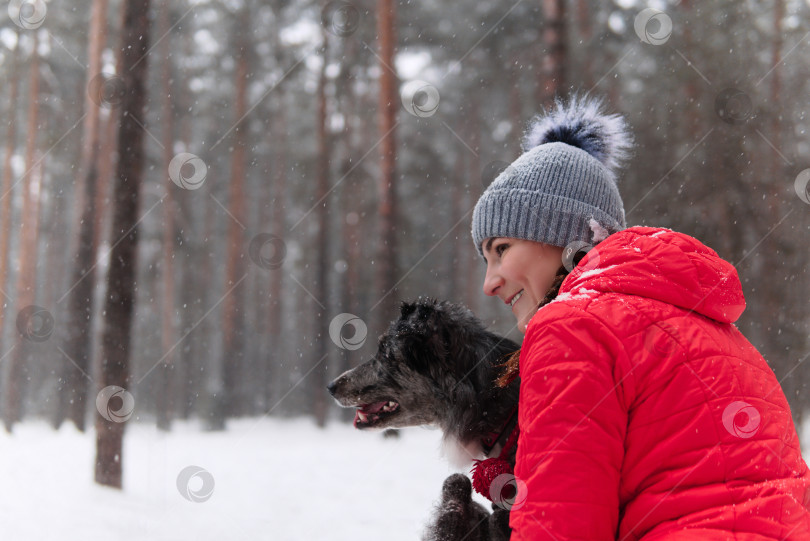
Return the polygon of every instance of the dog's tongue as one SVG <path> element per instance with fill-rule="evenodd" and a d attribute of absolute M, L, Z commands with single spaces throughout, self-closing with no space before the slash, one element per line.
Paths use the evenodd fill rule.
<path fill-rule="evenodd" d="M 365 405 L 360 408 L 361 411 L 366 414 L 376 413 L 380 411 L 387 403 L 387 401 L 370 404 Z"/>

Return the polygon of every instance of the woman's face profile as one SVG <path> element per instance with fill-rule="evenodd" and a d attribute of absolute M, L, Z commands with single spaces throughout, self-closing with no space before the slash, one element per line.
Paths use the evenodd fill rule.
<path fill-rule="evenodd" d="M 533 241 L 506 237 L 492 237 L 482 242 L 482 247 L 487 266 L 483 289 L 486 295 L 498 297 L 510 307 L 516 318 L 518 330 L 525 334 L 526 327 L 553 282 L 555 276 L 562 263 L 563 248 Z"/>

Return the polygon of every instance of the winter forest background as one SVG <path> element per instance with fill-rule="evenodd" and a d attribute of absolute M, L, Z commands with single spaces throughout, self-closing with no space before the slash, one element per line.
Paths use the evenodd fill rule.
<path fill-rule="evenodd" d="M 223 431 L 235 418 L 310 418 L 317 427 L 349 422 L 354 412 L 337 409 L 324 389 L 329 380 L 373 354 L 377 336 L 397 314 L 399 302 L 426 295 L 466 304 L 495 330 L 518 340 L 511 314 L 481 291 L 484 268 L 469 236 L 472 207 L 487 183 L 520 153 L 519 140 L 530 117 L 573 91 L 604 96 L 610 111 L 625 114 L 636 136 L 636 150 L 620 182 L 629 225 L 666 226 L 697 237 L 737 267 L 749 305 L 737 325 L 770 362 L 800 423 L 810 409 L 806 387 L 810 377 L 810 282 L 808 250 L 810 227 L 810 0 L 726 1 L 549 0 L 424 2 L 418 1 L 91 0 L 77 1 L 12 0 L 0 21 L 2 188 L 0 192 L 0 411 L 12 448 L 17 429 L 28 421 L 73 426 L 96 439 L 93 476 L 99 484 L 121 487 L 122 441 L 130 425 L 155 425 L 165 432 L 190 419 L 207 431 Z"/>

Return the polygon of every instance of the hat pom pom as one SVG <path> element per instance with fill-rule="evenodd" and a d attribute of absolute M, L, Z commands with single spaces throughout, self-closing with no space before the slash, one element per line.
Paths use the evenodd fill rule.
<path fill-rule="evenodd" d="M 523 150 L 527 151 L 545 143 L 561 142 L 583 150 L 601 162 L 614 175 L 623 161 L 629 157 L 629 152 L 633 144 L 633 138 L 623 117 L 616 114 L 606 115 L 602 110 L 603 103 L 601 99 L 574 96 L 567 104 L 557 99 L 553 110 L 537 116 L 532 120 L 523 140 Z"/>
<path fill-rule="evenodd" d="M 492 501 L 490 490 L 492 483 L 497 477 L 503 474 L 513 474 L 512 466 L 507 461 L 497 458 L 490 458 L 485 460 L 475 460 L 475 463 L 471 471 L 473 488 L 481 495 Z"/>

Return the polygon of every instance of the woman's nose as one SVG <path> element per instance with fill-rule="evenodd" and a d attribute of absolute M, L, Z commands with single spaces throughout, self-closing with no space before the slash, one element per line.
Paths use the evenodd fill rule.
<path fill-rule="evenodd" d="M 497 289 L 502 285 L 503 281 L 502 277 L 496 272 L 488 266 L 483 286 L 483 293 L 489 296 L 493 296 L 497 294 Z"/>

